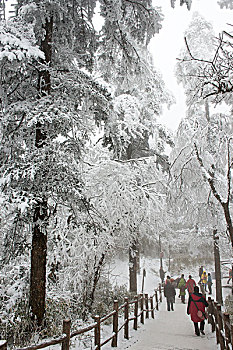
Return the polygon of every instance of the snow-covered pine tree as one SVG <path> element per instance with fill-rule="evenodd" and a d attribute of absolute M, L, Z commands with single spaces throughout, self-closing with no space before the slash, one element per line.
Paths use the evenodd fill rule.
<path fill-rule="evenodd" d="M 96 82 L 91 75 L 96 51 L 99 46 L 108 47 L 109 56 L 105 57 L 106 63 L 116 55 L 127 56 L 127 64 L 136 67 L 138 62 L 137 50 L 133 42 L 148 42 L 160 26 L 160 15 L 151 5 L 151 1 L 145 0 L 139 3 L 124 1 L 119 6 L 112 2 L 101 1 L 101 14 L 105 19 L 104 29 L 101 35 L 96 33 L 92 23 L 96 1 L 44 1 L 18 0 L 18 16 L 8 25 L 4 25 L 0 28 L 8 35 L 1 36 L 1 89 L 2 93 L 1 106 L 1 135 L 2 139 L 1 148 L 2 160 L 1 165 L 2 185 L 4 204 L 15 208 L 15 213 L 5 233 L 4 239 L 17 230 L 25 230 L 26 225 L 32 233 L 32 253 L 30 303 L 34 316 L 41 326 L 45 313 L 46 261 L 47 251 L 47 234 L 49 221 L 56 213 L 57 203 L 66 203 L 71 197 L 77 205 L 83 200 L 78 164 L 85 142 L 91 135 L 95 124 L 108 119 L 110 94 Z M 20 47 L 19 40 L 23 43 Z"/>
<path fill-rule="evenodd" d="M 217 101 L 223 100 L 227 103 L 231 103 L 232 99 L 232 95 L 231 78 L 228 73 L 232 64 L 228 50 L 231 50 L 230 45 L 225 44 L 220 48 L 222 41 L 216 40 L 211 26 L 199 16 L 195 15 L 196 19 L 190 26 L 185 34 L 186 40 L 186 52 L 178 64 L 178 77 L 185 87 L 185 91 L 187 98 L 188 109 L 187 117 L 196 119 L 196 128 L 198 129 L 204 125 L 206 126 L 205 133 L 205 144 L 201 147 L 199 141 L 197 143 L 192 136 L 193 147 L 193 151 L 199 163 L 200 169 L 204 178 L 209 185 L 209 189 L 222 208 L 229 236 L 233 245 L 233 230 L 230 205 L 231 181 L 231 160 L 232 156 L 231 143 L 231 127 L 227 133 L 224 125 L 228 124 L 231 125 L 231 117 L 223 114 L 219 114 L 216 121 L 216 115 L 212 116 L 209 106 Z M 216 164 L 217 160 L 225 162 L 223 167 Z M 219 136 L 221 135 L 220 129 L 224 127 L 224 137 Z M 212 131 L 219 128 L 218 132 L 214 136 Z M 205 162 L 205 156 L 207 159 L 207 168 Z M 223 181 L 219 182 L 219 175 Z M 217 142 L 217 148 L 213 149 Z M 222 169 L 228 169 L 223 173 Z M 217 187 L 221 182 L 221 188 Z M 218 86 L 222 86 L 219 91 Z M 222 154 L 226 155 L 222 159 Z M 216 44 L 218 48 L 216 53 Z M 218 159 L 212 159 L 213 156 Z M 224 193 L 220 194 L 221 190 Z"/>
<path fill-rule="evenodd" d="M 155 156 L 154 161 L 164 165 L 168 167 L 164 151 L 166 143 L 172 145 L 172 140 L 168 132 L 158 124 L 157 118 L 160 113 L 163 104 L 171 104 L 173 100 L 166 90 L 162 77 L 155 71 L 150 54 L 143 45 L 138 47 L 138 70 L 131 71 L 127 66 L 127 57 L 123 57 L 118 60 L 119 64 L 111 68 L 111 74 L 106 70 L 102 69 L 106 81 L 110 82 L 114 89 L 113 112 L 105 125 L 105 143 L 110 145 L 117 159 L 129 161 L 130 160 L 134 163 L 135 159 L 151 156 Z M 129 249 L 129 260 L 130 292 L 137 293 L 137 262 L 138 258 L 140 229 L 137 222 L 131 224 L 131 243 Z M 102 56 L 100 52 L 99 63 L 103 67 Z M 149 146 L 149 137 L 153 142 L 153 146 Z M 127 71 L 122 70 L 122 67 L 127 67 Z"/>

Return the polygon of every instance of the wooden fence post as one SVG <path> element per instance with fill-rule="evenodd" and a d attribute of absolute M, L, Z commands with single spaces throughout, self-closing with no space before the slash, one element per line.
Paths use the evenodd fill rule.
<path fill-rule="evenodd" d="M 225 342 L 224 338 L 222 334 L 223 328 L 223 322 L 221 309 L 221 305 L 219 304 L 217 304 L 217 314 L 219 330 L 219 338 L 221 350 L 224 350 L 225 348 Z"/>
<path fill-rule="evenodd" d="M 157 312 L 159 310 L 158 297 L 158 293 L 156 289 L 155 291 L 155 295 L 156 307 Z"/>
<path fill-rule="evenodd" d="M 125 320 L 124 329 L 124 337 L 125 339 L 129 339 L 129 302 L 128 297 L 125 297 L 124 302 L 125 300 L 124 315 L 124 322 Z"/>
<path fill-rule="evenodd" d="M 135 302 L 134 313 L 134 322 L 133 329 L 136 330 L 137 330 L 138 320 L 137 321 L 138 311 L 138 297 L 136 294 L 135 298 Z"/>
<path fill-rule="evenodd" d="M 7 350 L 7 341 L 5 340 L 0 340 L 0 349 L 3 350 Z"/>
<path fill-rule="evenodd" d="M 230 326 L 230 319 L 229 314 L 225 312 L 223 315 L 224 324 L 225 334 L 226 344 L 226 348 L 227 350 L 231 349 L 229 348 L 229 344 L 231 344 L 231 329 L 229 328 Z"/>
<path fill-rule="evenodd" d="M 113 316 L 113 331 L 114 335 L 112 341 L 112 345 L 110 346 L 114 347 L 117 347 L 118 328 L 118 301 L 116 300 L 114 300 L 114 310 L 115 312 Z"/>
<path fill-rule="evenodd" d="M 71 324 L 71 320 L 63 320 L 63 334 L 66 334 L 66 341 L 65 339 L 62 343 L 62 345 L 61 349 L 64 350 L 69 350 L 70 340 L 70 334 Z"/>
<path fill-rule="evenodd" d="M 214 308 L 213 301 L 210 296 L 209 298 L 208 296 L 208 305 L 209 303 L 208 310 L 208 323 L 210 320 L 212 331 L 213 332 L 214 332 L 216 328 L 214 317 Z"/>
<path fill-rule="evenodd" d="M 231 329 L 231 345 L 233 349 L 233 325 L 232 324 L 230 325 Z"/>
<path fill-rule="evenodd" d="M 143 325 L 144 323 L 144 308 L 143 310 L 144 304 L 144 298 L 143 294 L 140 294 L 140 307 L 141 315 L 140 320 Z"/>
<path fill-rule="evenodd" d="M 153 296 L 151 296 L 150 299 L 151 314 L 151 316 L 154 320 L 154 311 L 153 300 Z"/>
<path fill-rule="evenodd" d="M 94 318 L 94 319 L 96 323 L 95 329 L 94 330 L 94 334 L 95 348 L 96 350 L 100 350 L 101 346 L 100 348 L 101 341 L 100 343 L 101 336 L 100 338 L 100 316 L 98 315 L 97 314 Z"/>
<path fill-rule="evenodd" d="M 162 302 L 162 291 L 161 284 L 159 284 L 159 294 L 160 302 Z"/>
<path fill-rule="evenodd" d="M 207 309 L 208 315 L 208 324 L 211 324 L 211 297 L 208 297 L 208 301 L 207 299 L 208 305 Z"/>
<path fill-rule="evenodd" d="M 214 301 L 213 304 L 214 310 L 215 324 L 216 330 L 215 328 L 216 332 L 216 339 L 218 345 L 220 342 L 220 334 L 219 330 L 218 317 L 217 304 L 218 303 Z"/>
<path fill-rule="evenodd" d="M 148 294 L 145 294 L 145 301 L 146 315 L 147 320 L 149 317 L 149 307 L 148 298 Z"/>

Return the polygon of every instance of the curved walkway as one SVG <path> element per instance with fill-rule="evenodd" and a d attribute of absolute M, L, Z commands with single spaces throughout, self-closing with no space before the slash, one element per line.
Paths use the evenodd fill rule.
<path fill-rule="evenodd" d="M 145 320 L 145 324 L 140 327 L 139 331 L 131 332 L 130 344 L 125 343 L 124 347 L 120 347 L 121 349 L 138 350 L 214 350 L 219 349 L 216 343 L 215 333 L 211 333 L 211 326 L 205 322 L 205 336 L 202 335 L 199 337 L 194 334 L 194 328 L 193 323 L 186 312 L 187 304 L 181 304 L 180 299 L 176 298 L 175 308 L 175 311 L 166 312 L 166 301 L 163 297 L 163 302 L 160 306 L 160 310 L 155 319 L 153 320 Z"/>

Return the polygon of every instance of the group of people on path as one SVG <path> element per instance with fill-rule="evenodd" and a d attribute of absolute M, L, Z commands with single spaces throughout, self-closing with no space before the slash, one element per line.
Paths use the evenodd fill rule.
<path fill-rule="evenodd" d="M 203 267 L 202 265 L 199 269 L 199 277 L 200 279 L 198 283 L 199 283 L 203 294 L 207 291 L 207 287 L 208 285 L 209 294 L 212 294 L 212 278 L 210 273 L 209 272 L 207 276 L 207 274 Z"/>
<path fill-rule="evenodd" d="M 190 274 L 186 282 L 184 275 L 183 273 L 178 281 L 173 279 L 168 275 L 164 284 L 164 295 L 167 301 L 167 311 L 174 311 L 174 307 L 176 292 L 176 286 L 179 290 L 179 297 L 181 298 L 181 302 L 185 304 L 185 300 L 186 290 L 188 291 L 189 296 L 187 308 L 187 314 L 191 316 L 191 320 L 192 320 L 194 324 L 195 334 L 200 337 L 200 333 L 204 335 L 204 328 L 206 316 L 205 309 L 208 305 L 205 297 L 206 285 L 208 285 L 210 295 L 212 292 L 212 288 L 211 290 L 212 282 L 211 275 L 209 274 L 207 275 L 202 266 L 202 273 L 200 277 L 200 268 L 199 271 L 200 280 L 198 283 L 201 287 L 203 289 L 203 293 L 200 293 L 199 288 L 194 280 Z M 200 322 L 200 328 L 198 327 Z"/>
<path fill-rule="evenodd" d="M 179 290 L 179 297 L 181 298 L 181 302 L 185 304 L 185 300 L 186 290 L 187 289 L 189 294 L 194 292 L 194 288 L 196 285 L 196 283 L 194 279 L 193 280 L 191 275 L 189 275 L 189 279 L 186 281 L 184 277 L 184 274 L 182 274 L 178 281 L 173 279 L 169 276 L 168 275 L 164 285 L 164 294 L 167 299 L 167 306 L 168 311 L 172 310 L 173 308 L 172 302 L 174 303 L 176 293 L 175 288 L 176 286 Z"/>

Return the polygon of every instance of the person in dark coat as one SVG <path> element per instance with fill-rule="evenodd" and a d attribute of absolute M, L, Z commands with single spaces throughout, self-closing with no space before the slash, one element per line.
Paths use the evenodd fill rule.
<path fill-rule="evenodd" d="M 194 289 L 194 293 L 190 294 L 188 302 L 187 312 L 188 316 L 190 313 L 191 317 L 192 322 L 193 320 L 195 330 L 195 334 L 200 337 L 200 332 L 204 335 L 205 335 L 204 331 L 205 319 L 200 318 L 198 315 L 198 310 L 199 310 L 204 313 L 205 313 L 205 309 L 208 305 L 208 304 L 204 296 L 200 293 L 199 292 L 199 287 L 195 285 Z M 200 321 L 200 330 L 198 324 Z"/>
<path fill-rule="evenodd" d="M 213 282 L 212 284 L 212 278 L 210 273 L 208 273 L 207 280 L 208 290 L 209 288 L 209 294 L 212 294 L 212 286 Z"/>
<path fill-rule="evenodd" d="M 162 267 L 161 266 L 159 271 L 162 284 L 164 283 L 165 273 Z"/>
<path fill-rule="evenodd" d="M 174 285 L 172 284 L 170 280 L 170 276 L 167 276 L 166 282 L 164 286 L 164 296 L 166 297 L 167 301 L 167 311 L 171 311 L 170 310 L 174 311 L 173 305 L 175 301 L 175 297 L 176 293 Z"/>

